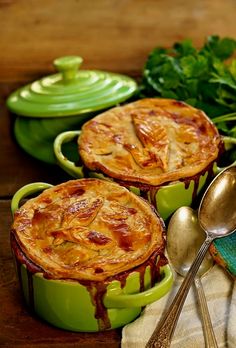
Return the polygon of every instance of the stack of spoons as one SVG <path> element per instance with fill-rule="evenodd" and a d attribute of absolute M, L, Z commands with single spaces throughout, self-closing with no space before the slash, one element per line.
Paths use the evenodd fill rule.
<path fill-rule="evenodd" d="M 157 347 L 163 348 L 170 347 L 172 337 L 174 333 L 176 325 L 189 290 L 192 284 L 200 266 L 208 250 L 211 243 L 216 239 L 231 235 L 235 236 L 236 226 L 236 166 L 230 166 L 215 177 L 204 194 L 199 206 L 198 219 L 201 229 L 205 232 L 206 236 L 185 278 L 169 308 L 158 324 L 153 333 L 146 346 L 146 348 Z M 176 222 L 178 217 L 178 222 L 185 219 L 192 224 L 192 217 L 189 219 L 192 214 L 186 214 L 186 209 L 183 214 L 178 215 L 178 211 L 174 214 L 176 214 L 172 223 Z M 217 347 L 214 335 L 212 332 L 211 343 L 210 347 Z M 185 243 L 185 238 L 183 238 L 183 243 Z"/>

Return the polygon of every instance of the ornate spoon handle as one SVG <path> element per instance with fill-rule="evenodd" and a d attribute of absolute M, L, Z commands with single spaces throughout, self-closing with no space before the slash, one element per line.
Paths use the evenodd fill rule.
<path fill-rule="evenodd" d="M 194 280 L 194 283 L 197 291 L 198 301 L 200 305 L 203 327 L 204 334 L 206 347 L 204 348 L 218 348 L 217 342 L 215 336 L 210 316 L 208 309 L 207 303 L 203 288 L 200 277 L 197 274 Z"/>
<path fill-rule="evenodd" d="M 151 337 L 146 345 L 146 348 L 166 348 L 170 347 L 171 340 L 180 314 L 189 290 L 193 282 L 195 276 L 209 247 L 214 238 L 208 236 L 200 248 L 195 260 L 192 265 L 177 293 L 168 310 L 163 318 L 157 326 L 154 331 Z"/>

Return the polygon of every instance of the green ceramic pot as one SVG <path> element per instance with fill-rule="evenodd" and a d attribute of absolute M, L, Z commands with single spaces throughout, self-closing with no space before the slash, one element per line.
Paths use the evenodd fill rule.
<path fill-rule="evenodd" d="M 156 208 L 163 219 L 167 219 L 175 210 L 182 206 L 189 206 L 192 204 L 193 200 L 200 192 L 204 187 L 207 182 L 207 179 L 222 170 L 222 168 L 217 167 L 216 163 L 212 163 L 206 170 L 206 171 L 184 181 L 176 181 L 167 185 L 163 185 L 159 188 L 154 187 L 148 191 L 143 191 L 135 187 L 129 186 L 128 188 L 135 193 L 140 196 L 144 195 Z M 84 177 L 84 169 L 82 165 L 80 167 L 76 163 L 65 156 L 62 151 L 62 144 L 71 142 L 74 138 L 78 138 L 81 132 L 82 131 L 69 131 L 61 133 L 57 136 L 54 142 L 54 152 L 59 164 L 67 173 L 76 178 L 80 178 Z M 91 171 L 88 176 L 103 178 L 103 179 L 112 180 L 112 179 Z M 227 147 L 231 144 L 236 144 L 236 138 L 225 138 L 225 144 L 227 141 Z"/>
<path fill-rule="evenodd" d="M 128 76 L 120 74 L 97 70 L 81 70 L 80 66 L 84 60 L 80 57 L 76 56 L 67 56 L 55 59 L 53 63 L 56 70 L 54 74 L 43 77 L 14 91 L 7 99 L 6 104 L 10 111 L 17 115 L 14 127 L 14 135 L 16 140 L 20 147 L 30 155 L 37 159 L 50 164 L 56 164 L 53 148 L 53 142 L 56 136 L 63 131 L 78 129 L 83 123 L 96 115 L 100 112 L 124 102 L 133 96 L 137 90 L 137 84 L 135 80 Z M 65 153 L 70 152 L 72 144 L 64 148 Z"/>
<path fill-rule="evenodd" d="M 34 312 L 43 319 L 55 326 L 64 329 L 74 331 L 93 332 L 116 328 L 124 325 L 135 319 L 141 313 L 142 307 L 159 299 L 169 291 L 173 282 L 173 276 L 169 265 L 162 266 L 160 271 L 161 275 L 160 280 L 153 287 L 151 284 L 151 270 L 148 262 L 134 269 L 119 275 L 102 283 L 90 282 L 80 282 L 76 280 L 66 279 L 62 280 L 46 279 L 42 272 L 37 272 L 26 262 L 26 258 L 23 254 L 14 237 L 11 237 L 11 244 L 16 263 L 16 267 L 24 297 L 27 303 Z M 19 206 L 21 199 L 38 191 L 51 187 L 52 185 L 44 183 L 34 183 L 22 187 L 14 196 L 12 200 L 11 208 L 13 215 Z M 141 276 L 143 281 L 143 289 L 140 291 Z"/>
<path fill-rule="evenodd" d="M 42 78 L 18 89 L 9 96 L 6 103 L 8 108 L 14 113 L 26 117 L 35 118 L 53 118 L 83 115 L 100 111 L 123 102 L 136 93 L 137 89 L 137 83 L 131 78 L 125 75 L 96 70 L 79 70 L 83 60 L 80 56 L 66 56 L 55 59 L 53 63 L 57 73 Z"/>

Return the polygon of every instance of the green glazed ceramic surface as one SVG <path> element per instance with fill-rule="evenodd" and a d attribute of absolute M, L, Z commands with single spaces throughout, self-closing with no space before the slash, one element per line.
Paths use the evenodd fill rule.
<path fill-rule="evenodd" d="M 188 184 L 178 181 L 163 186 L 157 190 L 154 198 L 152 193 L 148 191 L 148 198 L 150 202 L 154 204 L 160 215 L 165 221 L 177 209 L 182 206 L 191 206 L 194 196 L 199 194 L 204 187 L 209 173 L 205 172 L 194 180 L 192 179 Z M 81 132 L 80 130 L 60 133 L 55 139 L 54 144 L 54 152 L 59 165 L 69 174 L 73 177 L 78 178 L 82 178 L 84 175 L 83 170 L 83 166 L 77 166 L 78 160 L 79 160 L 78 149 L 77 152 L 77 159 L 74 161 L 67 157 L 63 150 L 62 146 L 71 142 L 74 138 L 78 138 Z M 109 180 L 114 180 L 111 178 L 107 177 L 100 173 L 90 172 L 89 176 Z M 135 187 L 128 187 L 131 191 L 138 195 L 142 195 L 139 189 Z M 212 164 L 214 173 L 217 173 L 225 168 L 218 168 L 216 164 Z M 235 138 L 227 138 L 227 142 L 231 142 L 234 146 L 235 142 Z"/>
<path fill-rule="evenodd" d="M 208 172 L 202 174 L 196 182 L 193 180 L 190 181 L 189 185 L 186 185 L 182 182 L 178 181 L 174 183 L 168 185 L 164 185 L 158 189 L 155 195 L 155 198 L 151 197 L 152 196 L 150 192 L 148 194 L 148 198 L 150 202 L 154 204 L 162 218 L 166 220 L 176 209 L 184 205 L 190 206 L 192 203 L 194 192 L 199 193 L 202 189 L 207 180 Z M 61 133 L 57 136 L 54 142 L 54 152 L 58 162 L 62 169 L 64 169 L 67 173 L 76 178 L 82 178 L 84 175 L 83 171 L 83 167 L 75 165 L 77 161 L 78 163 L 79 155 L 75 162 L 67 158 L 65 153 L 63 152 L 62 145 L 71 142 L 74 138 L 79 136 L 81 131 L 69 131 Z M 92 177 L 97 177 L 102 178 L 108 180 L 113 180 L 103 175 L 92 172 L 88 174 Z M 138 195 L 142 195 L 139 189 L 134 187 L 130 187 L 130 190 Z"/>
<path fill-rule="evenodd" d="M 63 117 L 58 120 L 56 119 L 48 118 L 42 119 L 17 117 L 15 121 L 14 128 L 14 135 L 17 142 L 24 151 L 33 157 L 41 161 L 45 162 L 49 164 L 56 164 L 56 159 L 54 154 L 53 145 L 56 136 L 61 132 L 80 128 L 83 123 L 90 118 L 91 118 L 95 115 L 92 113 L 71 117 L 69 118 Z M 75 161 L 77 157 L 77 144 L 72 142 L 64 145 L 63 147 L 63 151 L 67 157 Z"/>
<path fill-rule="evenodd" d="M 43 319 L 53 325 L 66 330 L 77 331 L 95 332 L 105 329 L 113 329 L 124 325 L 135 319 L 141 313 L 142 307 L 159 299 L 167 293 L 171 288 L 173 281 L 173 274 L 168 264 L 161 268 L 161 280 L 151 287 L 151 277 L 150 266 L 146 267 L 144 275 L 144 289 L 140 291 L 140 272 L 131 270 L 127 275 L 124 287 L 118 279 L 105 283 L 106 290 L 102 299 L 106 321 L 104 328 L 101 324 L 103 317 L 97 318 L 95 300 L 98 289 L 95 282 L 92 282 L 86 286 L 75 280 L 56 280 L 44 278 L 42 273 L 37 273 L 33 274 L 27 269 L 25 265 L 15 258 L 20 282 L 26 303 Z M 13 197 L 11 204 L 11 208 L 13 216 L 18 207 L 22 199 L 32 194 L 51 187 L 52 185 L 39 182 L 26 185 L 17 191 Z M 110 324 L 107 326 L 107 319 Z"/>
<path fill-rule="evenodd" d="M 88 288 L 76 281 L 64 280 L 55 280 L 45 279 L 41 273 L 34 274 L 29 277 L 29 273 L 23 264 L 20 269 L 20 274 L 23 293 L 26 303 L 43 319 L 55 326 L 64 329 L 74 331 L 95 332 L 100 330 L 98 321 L 95 316 L 96 308 L 90 299 L 92 295 Z M 113 281 L 107 287 L 107 291 L 104 297 L 104 310 L 107 312 L 110 324 L 109 329 L 119 328 L 133 320 L 140 314 L 142 307 L 161 298 L 170 290 L 173 282 L 173 276 L 169 266 L 167 265 L 161 268 L 162 280 L 154 285 L 154 287 L 150 287 L 150 268 L 146 267 L 145 278 L 145 290 L 140 293 L 140 280 L 138 272 L 131 272 L 127 278 L 125 287 L 121 289 L 121 285 L 119 281 Z M 96 285 L 91 291 L 96 293 Z"/>
<path fill-rule="evenodd" d="M 171 184 L 167 186 L 164 186 L 158 190 L 155 196 L 156 207 L 163 219 L 167 219 L 175 210 L 182 206 L 191 206 L 194 195 L 195 185 L 197 184 L 192 179 L 187 187 L 183 182 L 178 182 Z M 208 174 L 207 172 L 200 176 L 197 185 L 197 194 L 199 194 L 206 182 Z M 149 198 L 150 202 L 151 200 L 150 196 Z"/>
<path fill-rule="evenodd" d="M 77 115 L 96 111 L 108 108 L 126 100 L 136 92 L 137 88 L 136 82 L 131 78 L 127 76 L 119 74 L 102 71 L 92 70 L 77 70 L 82 62 L 82 58 L 76 56 L 60 57 L 54 61 L 54 65 L 59 72 L 56 74 L 45 77 L 21 88 L 12 93 L 7 100 L 7 105 L 10 110 L 18 115 L 29 117 L 61 117 Z"/>

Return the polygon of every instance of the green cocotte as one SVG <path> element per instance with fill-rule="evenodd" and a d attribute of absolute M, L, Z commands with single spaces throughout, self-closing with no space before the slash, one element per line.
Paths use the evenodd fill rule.
<path fill-rule="evenodd" d="M 156 190 L 151 190 L 146 194 L 149 201 L 153 203 L 163 219 L 167 219 L 175 210 L 182 206 L 189 206 L 193 203 L 193 198 L 200 193 L 207 181 L 208 176 L 218 172 L 221 170 L 215 163 L 212 163 L 212 167 L 207 170 L 203 173 L 201 173 L 188 181 L 188 183 L 179 181 L 163 185 Z M 76 163 L 65 156 L 62 151 L 62 144 L 71 142 L 74 138 L 78 138 L 81 132 L 82 131 L 70 131 L 59 134 L 54 141 L 54 152 L 59 165 L 68 173 L 73 177 L 78 178 L 84 177 L 84 170 L 83 166 L 78 166 Z M 105 177 L 103 174 L 92 172 L 88 173 L 92 177 L 99 177 L 108 180 L 112 180 L 112 178 Z M 142 191 L 138 188 L 130 185 L 129 189 L 138 195 L 142 195 Z M 236 139 L 227 138 L 227 146 L 229 142 L 235 143 Z"/>
<path fill-rule="evenodd" d="M 125 285 L 118 279 L 111 280 L 98 285 L 94 282 L 84 284 L 78 281 L 67 279 L 61 280 L 48 279 L 44 277 L 43 273 L 34 273 L 28 266 L 28 270 L 25 264 L 19 256 L 19 249 L 13 237 L 11 242 L 16 264 L 19 279 L 26 302 L 36 313 L 40 317 L 55 326 L 63 329 L 75 331 L 93 332 L 120 327 L 128 323 L 136 318 L 140 314 L 142 307 L 159 299 L 169 291 L 173 282 L 173 274 L 168 264 L 160 268 L 161 280 L 152 286 L 151 281 L 150 266 L 146 266 L 144 270 L 144 288 L 140 291 L 140 283 L 141 273 L 137 270 L 131 270 L 127 274 Z M 16 192 L 12 200 L 11 208 L 13 215 L 19 206 L 20 200 L 25 197 L 38 191 L 51 187 L 52 185 L 44 183 L 35 183 L 24 186 Z M 98 308 L 96 305 L 96 295 L 101 287 L 104 290 L 102 298 L 102 304 L 103 312 L 99 319 L 97 314 Z"/>

